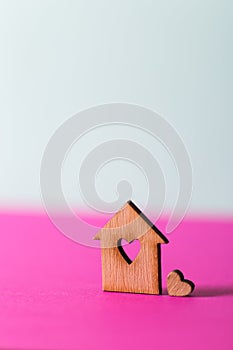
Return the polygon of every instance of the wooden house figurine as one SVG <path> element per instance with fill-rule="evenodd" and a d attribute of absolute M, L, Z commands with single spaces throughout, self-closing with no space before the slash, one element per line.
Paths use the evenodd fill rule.
<path fill-rule="evenodd" d="M 97 234 L 94 238 L 101 240 L 102 270 L 102 286 L 104 291 L 130 292 L 134 293 L 161 294 L 161 257 L 160 244 L 169 242 L 164 236 L 136 206 L 132 201 L 128 201 L 123 208 L 118 211 Z M 137 239 L 140 243 L 140 250 L 136 258 L 132 261 L 126 254 L 124 248 L 121 243 L 123 239 L 130 243 Z"/>

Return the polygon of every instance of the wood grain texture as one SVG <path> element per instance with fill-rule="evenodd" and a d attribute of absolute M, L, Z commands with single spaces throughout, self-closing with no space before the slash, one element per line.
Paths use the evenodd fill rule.
<path fill-rule="evenodd" d="M 161 294 L 161 257 L 160 244 L 168 242 L 159 230 L 147 219 L 130 200 L 104 227 L 94 238 L 101 240 L 102 267 L 102 286 L 104 291 L 112 291 L 138 293 L 157 294 Z M 119 244 L 122 238 L 130 242 L 136 239 L 140 240 L 140 249 L 139 253 L 134 261 L 127 260 Z"/>
<path fill-rule="evenodd" d="M 183 273 L 182 272 L 178 270 L 173 270 L 175 271 L 170 272 L 168 276 L 167 277 L 167 290 L 169 295 L 172 296 L 187 296 L 191 294 L 195 287 L 194 283 L 192 281 L 184 279 Z"/>

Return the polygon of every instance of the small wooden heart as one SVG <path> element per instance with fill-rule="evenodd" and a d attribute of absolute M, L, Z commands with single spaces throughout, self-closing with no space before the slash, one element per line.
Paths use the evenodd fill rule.
<path fill-rule="evenodd" d="M 194 283 L 191 281 L 184 279 L 183 273 L 182 272 L 178 270 L 173 270 L 175 271 L 170 272 L 167 277 L 167 290 L 169 295 L 172 296 L 187 296 L 190 294 L 191 294 L 195 287 Z"/>

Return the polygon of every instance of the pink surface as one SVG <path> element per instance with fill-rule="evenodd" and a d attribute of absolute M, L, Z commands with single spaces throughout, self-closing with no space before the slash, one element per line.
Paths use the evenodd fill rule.
<path fill-rule="evenodd" d="M 184 298 L 127 294 L 101 292 L 101 274 L 100 253 L 98 249 L 84 247 L 71 241 L 58 232 L 45 215 L 2 213 L 0 222 L 0 349 L 67 349 L 180 349 L 233 349 L 233 275 L 232 271 L 233 263 L 232 245 L 233 241 L 233 220 L 194 220 L 186 219 L 172 235 L 168 236 L 170 243 L 162 246 L 163 278 L 173 269 L 179 269 L 196 284 L 196 289 L 192 297 Z M 158 227 L 164 229 L 162 224 Z"/>

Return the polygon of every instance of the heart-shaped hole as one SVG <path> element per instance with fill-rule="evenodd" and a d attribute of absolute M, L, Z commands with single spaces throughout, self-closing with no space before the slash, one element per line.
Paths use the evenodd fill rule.
<path fill-rule="evenodd" d="M 119 239 L 118 242 L 118 249 L 120 253 L 127 263 L 130 264 L 134 261 L 139 253 L 140 249 L 140 241 L 138 240 L 137 239 L 129 242 L 127 240 L 123 239 Z"/>

